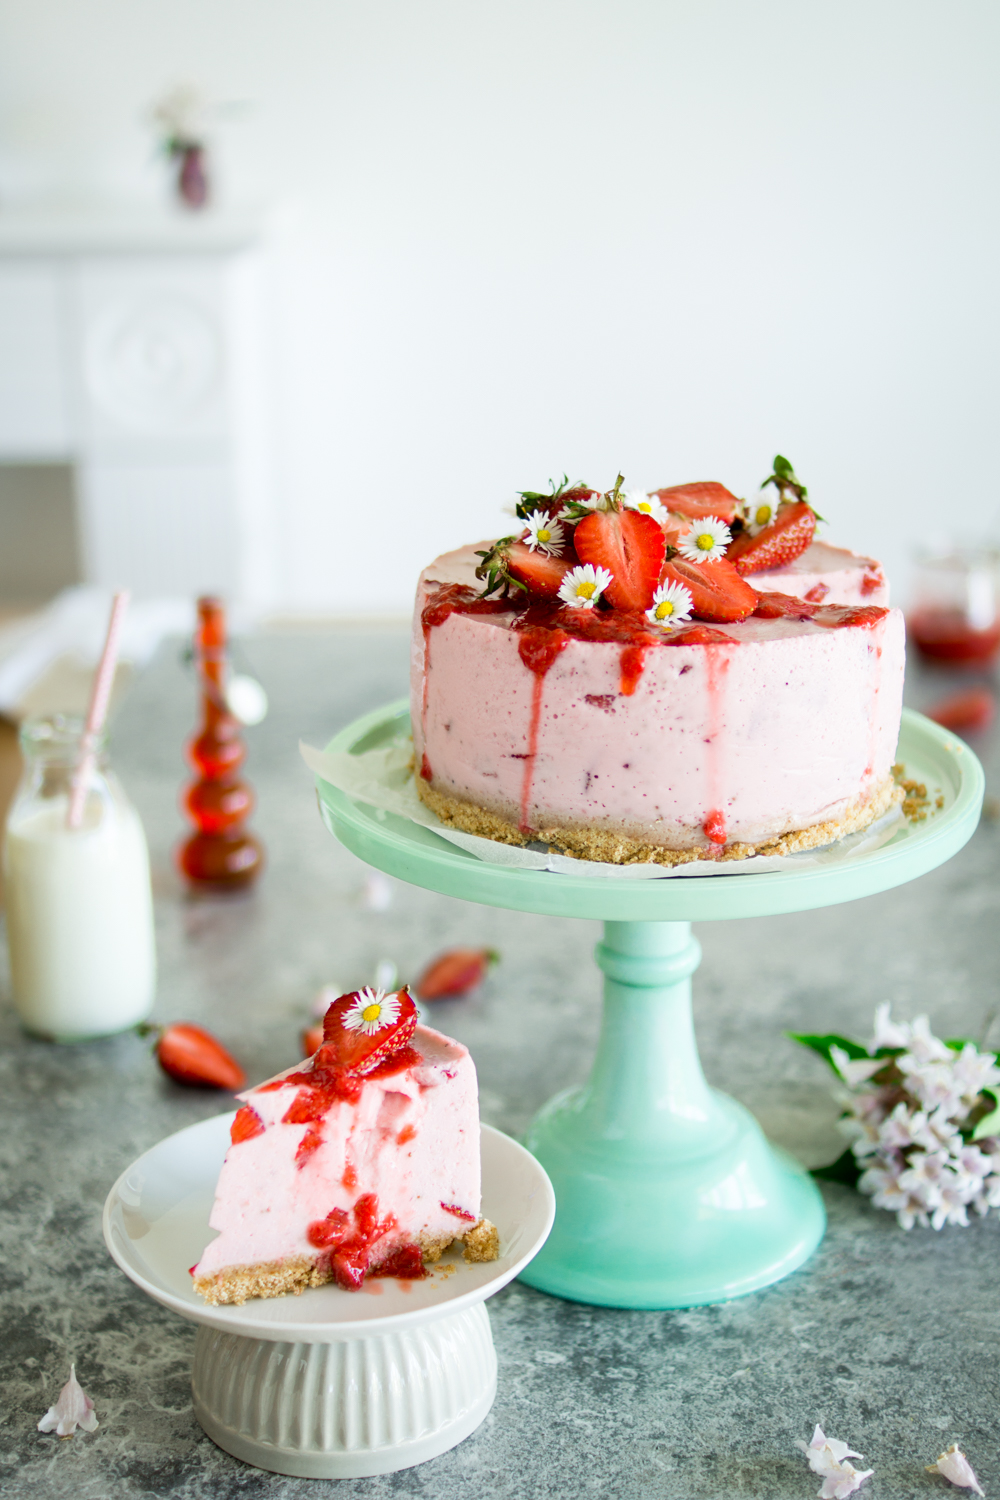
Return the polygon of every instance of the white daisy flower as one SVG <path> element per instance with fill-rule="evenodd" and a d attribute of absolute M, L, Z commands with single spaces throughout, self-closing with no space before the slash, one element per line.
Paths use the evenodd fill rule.
<path fill-rule="evenodd" d="M 400 1010 L 399 1000 L 396 994 L 387 995 L 380 989 L 376 991 L 367 986 L 359 994 L 353 1005 L 343 1015 L 343 1025 L 347 1030 L 364 1032 L 368 1036 L 398 1022 Z"/>
<path fill-rule="evenodd" d="M 558 592 L 559 599 L 572 607 L 589 609 L 593 608 L 597 601 L 613 580 L 613 575 L 604 567 L 587 564 L 570 569 L 564 576 Z"/>
<path fill-rule="evenodd" d="M 726 547 L 732 539 L 731 531 L 724 521 L 716 517 L 708 517 L 692 522 L 690 529 L 681 537 L 679 549 L 680 553 L 686 560 L 698 563 L 714 561 L 724 556 Z"/>
<path fill-rule="evenodd" d="M 536 549 L 549 556 L 561 556 L 564 549 L 564 529 L 558 520 L 553 520 L 545 511 L 535 510 L 527 517 L 526 524 L 528 534 L 523 540 L 532 552 Z"/>
<path fill-rule="evenodd" d="M 749 500 L 743 502 L 742 512 L 744 524 L 751 535 L 756 535 L 776 519 L 782 497 L 774 487 L 767 487 Z"/>
<path fill-rule="evenodd" d="M 690 591 L 685 585 L 675 582 L 668 582 L 658 586 L 653 595 L 653 604 L 646 612 L 646 618 L 654 625 L 664 630 L 671 630 L 675 625 L 689 621 L 693 607 L 693 597 Z"/>
<path fill-rule="evenodd" d="M 650 515 L 661 525 L 666 522 L 668 514 L 666 509 L 655 493 L 648 493 L 640 489 L 630 489 L 622 493 L 622 500 L 625 508 L 636 510 Z"/>

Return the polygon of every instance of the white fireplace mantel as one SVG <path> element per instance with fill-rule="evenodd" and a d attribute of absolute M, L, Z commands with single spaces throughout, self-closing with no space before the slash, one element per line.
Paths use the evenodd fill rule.
<path fill-rule="evenodd" d="M 0 211 L 0 464 L 69 463 L 76 468 L 80 534 L 86 581 L 106 586 L 129 586 L 141 594 L 187 594 L 210 591 L 265 604 L 272 595 L 270 414 L 264 305 L 265 223 L 261 215 L 153 213 L 90 209 L 41 211 Z"/>

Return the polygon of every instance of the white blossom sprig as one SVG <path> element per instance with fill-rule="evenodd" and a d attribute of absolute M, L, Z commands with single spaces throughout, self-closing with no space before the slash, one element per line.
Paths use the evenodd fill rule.
<path fill-rule="evenodd" d="M 942 1040 L 932 1034 L 927 1017 L 920 1016 L 911 1023 L 894 1023 L 888 1003 L 877 1008 L 873 1038 L 866 1047 L 846 1037 L 801 1035 L 794 1037 L 824 1057 L 845 1087 L 837 1092 L 844 1111 L 838 1124 L 851 1143 L 839 1161 L 816 1174 L 855 1184 L 876 1206 L 895 1213 L 902 1228 L 968 1225 L 969 1208 L 983 1216 L 1000 1207 L 1000 1078 L 996 1057 L 964 1039 Z"/>

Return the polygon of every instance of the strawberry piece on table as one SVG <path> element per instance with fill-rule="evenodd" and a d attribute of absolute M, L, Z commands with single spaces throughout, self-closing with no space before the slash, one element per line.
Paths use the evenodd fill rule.
<path fill-rule="evenodd" d="M 746 532 L 737 536 L 727 549 L 726 560 L 732 563 L 740 574 L 746 575 L 785 566 L 801 555 L 811 543 L 816 527 L 816 514 L 804 500 L 780 507 L 776 520 L 754 536 Z"/>
<path fill-rule="evenodd" d="M 958 733 L 980 731 L 989 727 L 995 717 L 996 703 L 993 692 L 987 686 L 977 686 L 954 693 L 938 701 L 926 711 L 927 717 L 950 731 Z"/>
<path fill-rule="evenodd" d="M 667 510 L 694 519 L 703 519 L 710 516 L 715 516 L 728 523 L 734 519 L 739 505 L 738 499 L 719 482 L 693 482 L 687 484 L 659 489 L 655 493 Z"/>
<path fill-rule="evenodd" d="M 692 611 L 695 617 L 704 620 L 726 622 L 741 621 L 753 613 L 757 605 L 757 595 L 726 558 L 720 558 L 713 562 L 693 563 L 677 555 L 663 566 L 660 582 L 679 582 L 691 592 L 693 602 Z"/>
<path fill-rule="evenodd" d="M 426 1001 L 464 996 L 479 985 L 485 977 L 490 965 L 498 961 L 499 956 L 494 950 L 459 948 L 445 952 L 433 960 L 422 973 L 415 986 L 419 998 Z"/>
<path fill-rule="evenodd" d="M 174 1023 L 163 1028 L 156 1045 L 156 1055 L 162 1069 L 176 1081 L 192 1086 L 238 1090 L 247 1083 L 245 1072 L 226 1049 L 208 1031 L 189 1023 Z"/>
<path fill-rule="evenodd" d="M 382 996 L 381 1001 L 370 991 L 352 993 L 341 997 L 330 1006 L 323 1023 L 324 1045 L 316 1055 L 316 1065 L 321 1068 L 366 1074 L 408 1045 L 416 1028 L 417 1016 L 415 1003 L 404 987 L 392 996 Z M 344 1024 L 347 1013 L 358 1009 L 366 1025 L 354 1030 Z M 394 1004 L 397 1014 L 394 1020 L 384 1020 L 387 1004 Z M 369 1031 L 367 1025 L 378 1028 Z"/>
<path fill-rule="evenodd" d="M 532 551 L 526 544 L 514 540 L 507 550 L 507 567 L 511 576 L 525 585 L 532 597 L 555 599 L 565 573 L 576 563 L 574 558 L 548 556 L 540 550 Z"/>
<path fill-rule="evenodd" d="M 301 1035 L 302 1054 L 304 1058 L 310 1057 L 323 1045 L 324 1035 L 322 1022 L 304 1030 Z"/>
<path fill-rule="evenodd" d="M 651 607 L 665 552 L 666 542 L 663 530 L 653 517 L 641 511 L 624 509 L 593 512 L 579 522 L 574 532 L 574 543 L 577 555 L 582 563 L 606 568 L 613 576 L 605 591 L 605 597 L 618 610 L 645 610 Z"/>

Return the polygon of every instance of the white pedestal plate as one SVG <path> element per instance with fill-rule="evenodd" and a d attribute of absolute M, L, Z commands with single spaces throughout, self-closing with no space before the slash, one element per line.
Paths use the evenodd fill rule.
<path fill-rule="evenodd" d="M 230 1113 L 190 1127 L 161 1142 L 131 1165 L 115 1183 L 104 1208 L 104 1237 L 110 1253 L 129 1278 L 161 1304 L 199 1324 L 192 1377 L 195 1416 L 213 1441 L 236 1457 L 266 1470 L 303 1477 L 328 1478 L 368 1476 L 403 1469 L 437 1456 L 463 1440 L 484 1420 L 496 1395 L 496 1360 L 485 1301 L 521 1271 L 542 1246 L 554 1221 L 554 1194 L 544 1170 L 528 1152 L 498 1131 L 482 1126 L 483 1210 L 500 1231 L 501 1258 L 492 1264 L 468 1265 L 452 1251 L 424 1281 L 374 1280 L 355 1294 L 330 1285 L 293 1297 L 249 1302 L 241 1307 L 209 1307 L 194 1293 L 188 1271 L 212 1236 L 208 1223 L 218 1173 L 229 1142 Z"/>

